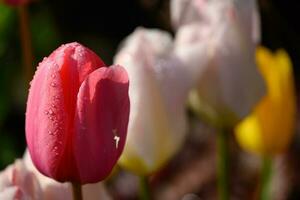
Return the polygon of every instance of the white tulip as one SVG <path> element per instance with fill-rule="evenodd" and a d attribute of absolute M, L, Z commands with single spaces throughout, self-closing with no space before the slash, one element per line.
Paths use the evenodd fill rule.
<path fill-rule="evenodd" d="M 184 9 L 190 10 L 189 6 L 193 6 L 194 12 L 198 11 L 198 15 L 186 16 L 184 12 L 178 12 L 178 0 L 172 1 L 173 8 L 177 6 L 177 10 L 173 11 L 173 16 L 174 22 L 178 27 L 175 44 L 175 55 L 182 61 L 186 68 L 191 74 L 196 88 L 190 95 L 190 101 L 193 108 L 206 117 L 209 121 L 215 125 L 227 125 L 231 126 L 248 114 L 264 93 L 264 82 L 255 64 L 255 52 L 256 44 L 259 39 L 259 33 L 257 13 L 255 1 L 247 0 L 236 1 L 232 0 L 190 0 Z"/>
<path fill-rule="evenodd" d="M 151 29 L 137 28 L 125 41 L 121 49 L 116 56 L 114 62 L 120 64 L 125 67 L 128 73 L 130 82 L 129 89 L 129 94 L 131 105 L 127 139 L 124 151 L 120 160 L 120 164 L 126 168 L 138 174 L 148 174 L 157 170 L 165 164 L 176 152 L 180 147 L 184 140 L 186 132 L 186 127 L 185 104 L 190 83 L 182 65 L 172 54 L 173 44 L 171 36 L 165 32 Z"/>

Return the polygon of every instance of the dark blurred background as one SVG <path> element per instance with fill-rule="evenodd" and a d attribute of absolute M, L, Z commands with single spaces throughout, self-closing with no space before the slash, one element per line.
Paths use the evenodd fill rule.
<path fill-rule="evenodd" d="M 120 42 L 138 26 L 142 26 L 154 28 L 158 28 L 172 32 L 169 16 L 169 0 L 124 0 L 94 1 L 90 0 L 80 1 L 46 0 L 34 1 L 29 5 L 30 19 L 35 65 L 59 46 L 64 43 L 75 41 L 79 42 L 95 51 L 109 66 L 112 62 L 112 59 L 117 49 Z M 24 127 L 26 101 L 29 84 L 24 80 L 23 73 L 21 50 L 19 35 L 19 27 L 17 9 L 0 4 L 0 11 L 0 130 L 0 170 L 4 168 L 16 158 L 22 156 L 26 145 Z M 279 48 L 283 48 L 287 50 L 293 61 L 297 88 L 297 93 L 299 93 L 300 69 L 299 70 L 300 58 L 300 25 L 299 21 L 300 17 L 300 1 L 266 0 L 259 1 L 262 24 L 262 41 L 263 45 L 274 50 Z"/>

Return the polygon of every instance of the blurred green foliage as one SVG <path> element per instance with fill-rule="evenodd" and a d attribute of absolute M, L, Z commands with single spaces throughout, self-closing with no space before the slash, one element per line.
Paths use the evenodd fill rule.
<path fill-rule="evenodd" d="M 25 80 L 23 74 L 23 70 L 21 50 L 19 35 L 19 28 L 17 8 L 8 7 L 0 4 L 0 64 L 1 68 L 0 79 L 0 159 L 0 169 L 2 169 L 16 158 L 22 156 L 25 146 L 24 116 L 28 88 L 28 84 Z M 47 7 L 42 4 L 36 7 L 30 8 L 30 25 L 32 36 L 32 42 L 35 59 L 34 67 L 43 57 L 47 55 L 61 43 L 59 32 L 58 32 L 53 18 Z"/>

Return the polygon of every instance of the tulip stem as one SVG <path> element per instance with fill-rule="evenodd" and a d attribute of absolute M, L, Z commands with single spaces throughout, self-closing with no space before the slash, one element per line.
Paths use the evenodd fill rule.
<path fill-rule="evenodd" d="M 262 163 L 261 180 L 260 198 L 260 200 L 270 200 L 270 185 L 272 177 L 272 158 L 267 156 L 264 156 L 262 159 Z"/>
<path fill-rule="evenodd" d="M 218 186 L 218 190 L 219 200 L 229 200 L 229 179 L 228 175 L 229 165 L 229 155 L 228 151 L 229 133 L 225 130 L 227 129 L 220 129 L 217 135 L 217 153 L 218 151 L 217 164 Z"/>
<path fill-rule="evenodd" d="M 149 179 L 145 176 L 140 176 L 140 184 L 139 199 L 142 200 L 150 200 L 151 198 L 150 192 L 150 188 L 148 180 Z"/>
<path fill-rule="evenodd" d="M 82 188 L 81 184 L 73 182 L 72 183 L 73 199 L 76 200 L 83 200 L 82 192 Z"/>
<path fill-rule="evenodd" d="M 18 7 L 19 18 L 20 30 L 20 37 L 22 50 L 23 62 L 25 77 L 25 81 L 30 81 L 31 77 L 33 74 L 33 57 L 31 39 L 31 35 L 30 31 L 29 20 L 28 11 L 26 5 L 24 5 Z"/>

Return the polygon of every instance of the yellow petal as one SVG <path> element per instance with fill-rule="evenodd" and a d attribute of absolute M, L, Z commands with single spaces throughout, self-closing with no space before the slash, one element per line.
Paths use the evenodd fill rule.
<path fill-rule="evenodd" d="M 263 47 L 259 47 L 256 52 L 257 64 L 267 84 L 267 94 L 258 104 L 253 112 L 240 123 L 236 128 L 236 136 L 241 147 L 250 152 L 254 152 L 260 154 L 275 154 L 284 151 L 290 142 L 293 135 L 295 126 L 296 102 L 292 66 L 291 61 L 287 53 L 283 50 L 279 50 L 273 54 L 267 49 Z"/>

